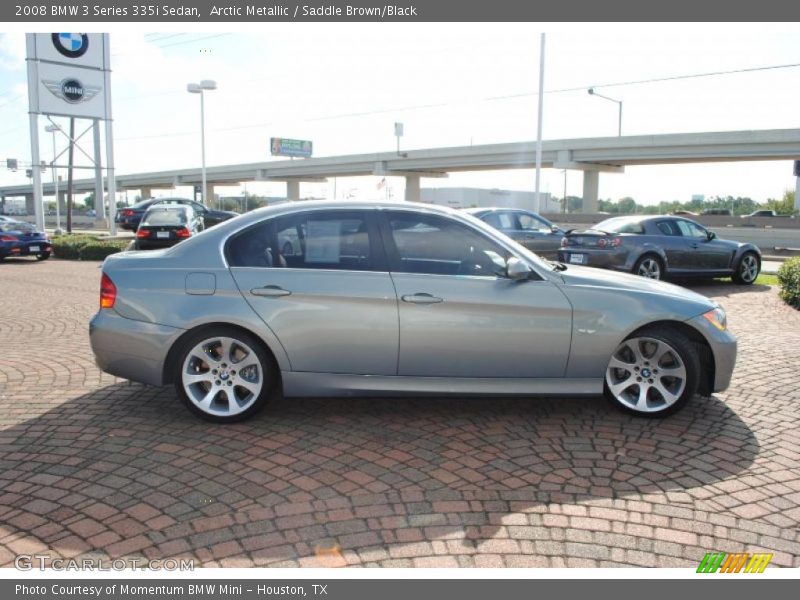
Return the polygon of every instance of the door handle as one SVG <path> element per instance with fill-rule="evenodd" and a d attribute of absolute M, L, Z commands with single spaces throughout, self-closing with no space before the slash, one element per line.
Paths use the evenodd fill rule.
<path fill-rule="evenodd" d="M 269 297 L 279 297 L 291 295 L 291 291 L 286 290 L 276 285 L 268 285 L 258 288 L 254 288 L 250 290 L 251 294 L 256 296 Z"/>
<path fill-rule="evenodd" d="M 432 304 L 439 303 L 443 302 L 443 299 L 438 297 L 433 296 L 427 293 L 419 293 L 412 295 L 404 295 L 400 298 L 405 302 L 416 304 Z"/>

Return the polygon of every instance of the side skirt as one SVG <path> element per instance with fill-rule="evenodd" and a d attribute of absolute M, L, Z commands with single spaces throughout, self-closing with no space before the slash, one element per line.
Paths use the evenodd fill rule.
<path fill-rule="evenodd" d="M 556 396 L 597 396 L 603 394 L 603 378 L 457 378 L 356 375 L 282 371 L 283 392 L 285 397 L 339 397 L 381 395 L 397 396 L 412 395 L 468 395 L 477 396 L 510 395 L 537 396 L 541 395 Z"/>

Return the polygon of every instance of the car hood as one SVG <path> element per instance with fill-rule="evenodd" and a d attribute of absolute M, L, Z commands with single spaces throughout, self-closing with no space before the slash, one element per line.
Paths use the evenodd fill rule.
<path fill-rule="evenodd" d="M 560 273 L 564 284 L 568 286 L 584 286 L 618 290 L 622 293 L 641 293 L 665 296 L 687 302 L 688 304 L 697 305 L 697 314 L 717 306 L 713 301 L 702 295 L 682 287 L 662 281 L 649 279 L 636 275 L 588 267 L 570 266 Z"/>

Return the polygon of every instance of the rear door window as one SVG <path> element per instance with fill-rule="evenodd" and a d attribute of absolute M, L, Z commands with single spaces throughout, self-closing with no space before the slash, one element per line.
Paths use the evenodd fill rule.
<path fill-rule="evenodd" d="M 231 239 L 226 250 L 230 266 L 239 266 L 308 269 L 325 269 L 363 271 L 374 270 L 377 265 L 374 249 L 375 242 L 369 232 L 367 215 L 365 211 L 313 211 L 266 221 L 248 229 Z"/>

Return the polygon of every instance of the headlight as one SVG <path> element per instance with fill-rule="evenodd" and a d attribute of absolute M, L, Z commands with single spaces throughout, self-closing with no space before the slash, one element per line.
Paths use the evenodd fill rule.
<path fill-rule="evenodd" d="M 720 331 L 725 331 L 727 327 L 726 313 L 721 307 L 717 307 L 703 314 L 702 316 Z"/>

